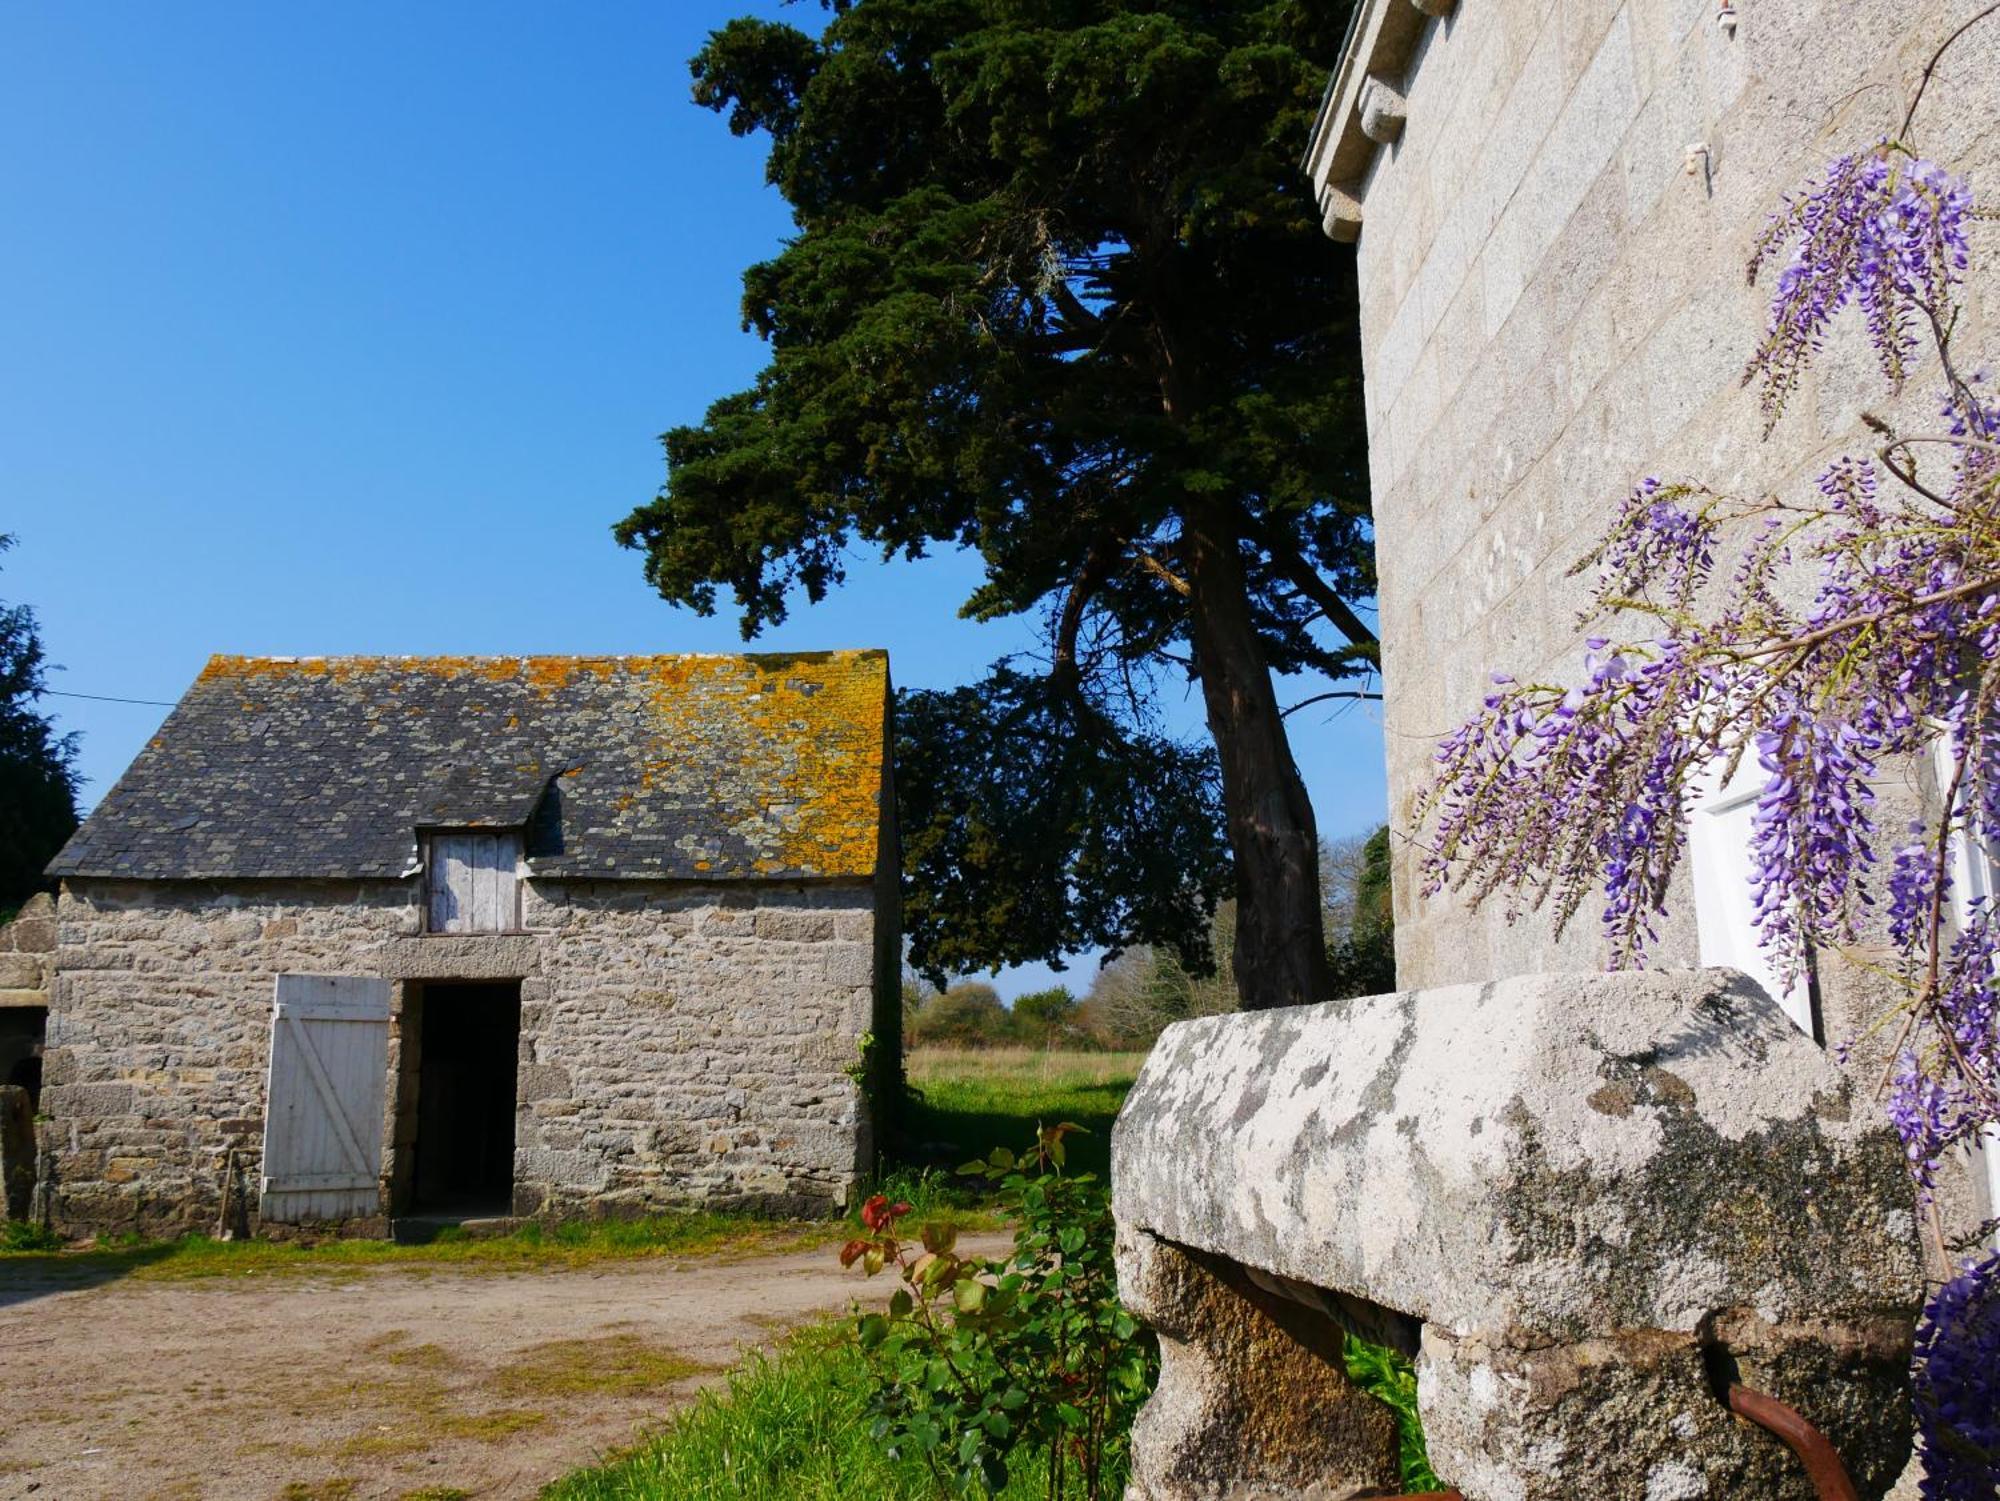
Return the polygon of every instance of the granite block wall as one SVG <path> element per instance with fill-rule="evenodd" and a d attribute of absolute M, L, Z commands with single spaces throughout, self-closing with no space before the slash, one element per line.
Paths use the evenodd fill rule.
<path fill-rule="evenodd" d="M 426 982 L 519 980 L 521 1017 L 514 1166 L 516 1213 L 624 1213 L 694 1203 L 796 1213 L 837 1212 L 870 1158 L 870 1124 L 855 1065 L 877 1001 L 874 892 L 866 882 L 720 885 L 528 882 L 520 935 L 424 935 L 414 883 L 129 883 L 70 881 L 61 893 L 44 1078 L 42 1144 L 50 1216 L 66 1232 L 133 1230 L 160 1235 L 214 1226 L 232 1150 L 252 1223 L 262 1136 L 274 976 L 283 972 L 381 975 L 393 981 L 380 1214 L 339 1228 L 381 1234 L 408 1180 L 416 1073 L 411 1028 Z"/>
<path fill-rule="evenodd" d="M 1859 413 L 1880 402 L 1881 383 L 1855 326 L 1839 329 L 1818 372 L 1768 440 L 1739 374 L 1762 328 L 1768 288 L 1749 288 L 1743 272 L 1753 238 L 1782 198 L 1832 156 L 1898 132 L 1916 80 L 1941 40 L 1980 8 L 1969 0 L 1736 0 L 1734 31 L 1718 24 L 1713 0 L 1467 0 L 1425 25 L 1402 69 L 1408 117 L 1396 142 L 1379 146 L 1347 201 L 1359 200 L 1358 258 L 1371 474 L 1376 512 L 1392 825 L 1408 837 L 1436 738 L 1475 710 L 1491 672 L 1569 672 L 1579 660 L 1584 579 L 1565 576 L 1634 482 L 1655 473 L 1746 493 L 1808 485 L 1830 456 L 1864 440 Z M 1497 910 L 1470 915 L 1455 897 L 1421 898 L 1413 842 L 1398 840 L 1395 885 L 1399 979 L 1414 987 L 1602 964 L 1595 924 L 1585 919 L 1560 940 L 1538 919 L 1508 926 Z M 1915 145 L 1986 186 L 2000 176 L 2000 24 L 1971 29 L 1939 66 L 1911 132 Z M 1993 349 L 2000 279 L 1972 284 L 1963 348 Z M 1683 891 L 1660 955 L 1666 963 L 1696 963 L 1691 901 Z M 1920 771 L 1904 767 L 1883 791 L 1888 798 L 1921 798 Z M 1904 406 L 1928 412 L 1933 382 L 1918 372 Z"/>

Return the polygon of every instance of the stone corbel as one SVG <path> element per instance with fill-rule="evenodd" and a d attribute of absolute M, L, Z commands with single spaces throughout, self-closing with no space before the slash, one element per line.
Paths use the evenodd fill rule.
<path fill-rule="evenodd" d="M 1323 214 L 1323 229 L 1329 238 L 1342 243 L 1352 243 L 1358 238 L 1362 223 L 1362 205 L 1357 193 L 1351 188 L 1346 188 L 1329 183 L 1321 187 L 1319 195 Z"/>
<path fill-rule="evenodd" d="M 1370 73 L 1362 86 L 1358 107 L 1361 129 L 1368 139 L 1383 144 L 1394 143 L 1401 134 L 1407 116 L 1407 100 L 1399 87 L 1381 73 Z"/>

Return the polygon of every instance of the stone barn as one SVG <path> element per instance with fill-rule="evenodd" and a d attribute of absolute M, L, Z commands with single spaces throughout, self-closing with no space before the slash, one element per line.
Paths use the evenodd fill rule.
<path fill-rule="evenodd" d="M 692 1204 L 803 1214 L 839 1212 L 872 1160 L 874 1083 L 897 1071 L 900 935 L 885 653 L 731 656 L 214 658 L 50 869 L 60 880 L 40 1105 L 42 1194 L 53 1222 L 68 1233 L 304 1224 L 377 1235 L 396 1217 L 610 1214 Z"/>

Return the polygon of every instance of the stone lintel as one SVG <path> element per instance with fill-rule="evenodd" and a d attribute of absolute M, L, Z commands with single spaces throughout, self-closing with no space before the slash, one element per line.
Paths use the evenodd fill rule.
<path fill-rule="evenodd" d="M 40 989 L 0 989 L 0 1009 L 15 1008 L 33 1008 L 46 1009 L 49 1003 L 48 992 Z"/>
<path fill-rule="evenodd" d="M 403 980 L 499 980 L 521 978 L 539 973 L 539 939 L 533 934 L 430 934 L 392 938 L 382 949 L 382 973 L 385 978 Z"/>

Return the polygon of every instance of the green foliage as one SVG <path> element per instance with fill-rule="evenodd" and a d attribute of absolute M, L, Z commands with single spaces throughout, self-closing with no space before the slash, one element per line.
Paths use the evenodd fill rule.
<path fill-rule="evenodd" d="M 1385 824 L 1372 833 L 1362 846 L 1360 867 L 1354 883 L 1354 909 L 1351 931 L 1356 939 L 1393 926 L 1392 867 L 1389 827 Z"/>
<path fill-rule="evenodd" d="M 1060 986 L 1020 997 L 1008 1008 L 990 983 L 967 979 L 941 992 L 905 993 L 904 1038 L 906 1046 L 963 1049 L 1067 1046 L 1087 1042 L 1079 1023 L 1079 1005 L 1071 993 Z"/>
<path fill-rule="evenodd" d="M 1445 1490 L 1431 1468 L 1417 1405 L 1416 1377 L 1411 1361 L 1395 1351 L 1347 1335 L 1344 1354 L 1348 1377 L 1358 1386 L 1392 1408 L 1398 1421 L 1400 1482 L 1404 1490 L 1412 1494 Z"/>
<path fill-rule="evenodd" d="M 1386 994 L 1397 989 L 1393 929 L 1384 927 L 1353 937 L 1334 940 L 1328 944 L 1329 999 Z"/>
<path fill-rule="evenodd" d="M 1397 989 L 1389 829 L 1385 824 L 1359 844 L 1342 875 L 1348 916 L 1344 932 L 1330 924 L 1327 954 L 1330 999 L 1388 993 Z"/>
<path fill-rule="evenodd" d="M 527 1224 L 504 1236 L 475 1237 L 451 1225 L 423 1244 L 344 1238 L 313 1243 L 256 1239 L 224 1241 L 197 1234 L 170 1241 L 148 1241 L 132 1235 L 100 1237 L 89 1251 L 63 1251 L 61 1240 L 14 1246 L 12 1226 L 0 1243 L 0 1254 L 43 1255 L 58 1253 L 65 1265 L 94 1266 L 145 1279 L 176 1280 L 292 1272 L 328 1272 L 351 1266 L 446 1263 L 505 1268 L 588 1265 L 616 1260 L 794 1249 L 823 1241 L 832 1232 L 825 1222 L 789 1222 L 704 1211 L 684 1211 L 624 1220 L 599 1219 Z"/>
<path fill-rule="evenodd" d="M 906 1041 L 913 1046 L 971 1047 L 1000 1044 L 1011 1040 L 1011 1019 L 994 986 L 982 981 L 963 981 L 925 1001 L 913 1016 L 906 1015 L 905 1028 Z"/>
<path fill-rule="evenodd" d="M 33 1221 L 9 1219 L 0 1224 L 0 1252 L 49 1252 L 62 1250 L 64 1243 L 61 1236 L 47 1226 Z"/>
<path fill-rule="evenodd" d="M 1066 986 L 1057 986 L 1024 994 L 1016 998 L 1011 1008 L 1014 1031 L 1021 1041 L 1031 1046 L 1051 1047 L 1073 1039 L 1077 1033 L 1078 1000 Z"/>
<path fill-rule="evenodd" d="M 34 706 L 46 689 L 47 666 L 34 611 L 29 606 L 0 602 L 0 907 L 16 907 L 27 897 L 48 886 L 43 871 L 76 827 L 76 736 L 55 734 L 47 718 Z M 0 552 L 12 546 L 14 538 L 0 533 Z"/>
<path fill-rule="evenodd" d="M 1192 973 L 1206 966 L 1205 926 L 1229 879 L 1219 813 L 1228 796 L 1247 902 L 1271 903 L 1267 842 L 1310 839 L 1310 807 L 1248 808 L 1244 765 L 1292 774 L 1270 672 L 1352 678 L 1373 670 L 1373 638 L 1344 602 L 1373 593 L 1352 257 L 1327 243 L 1299 159 L 1351 7 L 1294 0 L 1081 0 L 861 0 L 834 4 L 821 36 L 776 21 L 734 20 L 693 61 L 696 100 L 771 142 L 767 174 L 793 209 L 797 233 L 744 278 L 744 319 L 771 351 L 755 384 L 666 435 L 667 485 L 615 528 L 662 597 L 709 614 L 730 598 L 747 638 L 839 585 L 857 551 L 913 560 L 937 549 L 972 549 L 985 572 L 961 612 L 978 620 L 1036 612 L 1049 626 L 1048 673 L 1031 677 L 1002 662 L 975 688 L 899 697 L 899 818 L 905 846 L 906 924 L 916 962 L 934 975 L 1135 942 L 1171 949 Z M 1244 752 L 1221 760 L 1156 734 L 1151 708 L 1163 674 L 1235 694 L 1217 732 Z"/>
<path fill-rule="evenodd" d="M 858 1497 L 895 1501 L 928 1495 L 933 1481 L 921 1460 L 890 1458 L 868 1434 L 867 1402 L 874 1373 L 848 1325 L 823 1325 L 798 1331 L 771 1353 L 754 1352 L 729 1376 L 725 1389 L 703 1392 L 656 1435 L 602 1465 L 575 1472 L 543 1490 L 542 1501 L 852 1501 Z M 1036 1455 L 1021 1459 L 1002 1501 L 1029 1501 L 1044 1494 Z"/>
<path fill-rule="evenodd" d="M 892 1459 L 920 1459 L 945 1498 L 1002 1493 L 1022 1456 L 1040 1457 L 1046 1497 L 1099 1501 L 1123 1491 L 1130 1423 L 1158 1371 L 1154 1345 L 1117 1301 L 1109 1191 L 1090 1173 L 1066 1173 L 1066 1139 L 1081 1128 L 1064 1123 L 1040 1128 L 1022 1158 L 1003 1148 L 961 1170 L 992 1182 L 1016 1227 L 1012 1253 L 994 1260 L 962 1257 L 953 1230 L 926 1224 L 918 1246 L 901 1239 L 897 1223 L 912 1207 L 877 1196 L 863 1208 L 866 1234 L 842 1247 L 842 1265 L 862 1265 L 871 1276 L 893 1267 L 901 1280 L 885 1312 L 861 1315 L 856 1335 L 874 1370 L 868 1433 Z"/>
<path fill-rule="evenodd" d="M 1231 879 L 1214 754 L 1126 726 L 1070 683 L 1026 675 L 1002 664 L 974 687 L 899 694 L 896 722 L 898 818 L 903 840 L 904 917 L 912 962 L 939 980 L 945 972 L 1036 961 L 1140 940 L 1164 945 L 1197 970 L 1210 964 L 1204 926 Z"/>

